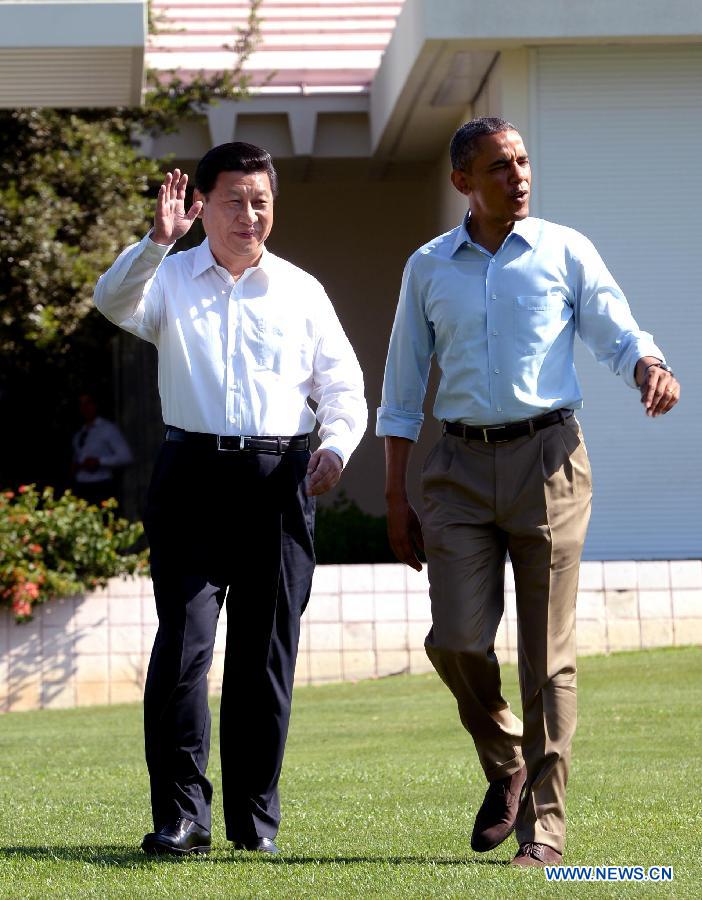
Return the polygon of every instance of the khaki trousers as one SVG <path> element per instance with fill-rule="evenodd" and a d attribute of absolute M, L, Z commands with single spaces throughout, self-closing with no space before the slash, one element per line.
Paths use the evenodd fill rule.
<path fill-rule="evenodd" d="M 572 739 L 576 724 L 576 675 L 575 610 L 580 558 L 590 514 L 592 474 L 578 421 L 573 417 L 535 433 L 506 443 L 491 444 L 444 435 L 426 458 L 422 478 L 424 509 L 422 527 L 428 564 L 433 626 L 426 640 L 426 651 L 437 672 L 455 696 L 462 723 L 472 737 L 488 782 L 513 774 L 526 762 L 527 781 L 516 824 L 517 842 L 534 841 L 547 844 L 562 852 L 565 839 L 565 793 Z M 515 576 L 518 629 L 518 665 L 524 726 L 502 696 L 499 664 L 494 649 L 495 635 L 504 610 L 504 566 L 508 552 Z"/>

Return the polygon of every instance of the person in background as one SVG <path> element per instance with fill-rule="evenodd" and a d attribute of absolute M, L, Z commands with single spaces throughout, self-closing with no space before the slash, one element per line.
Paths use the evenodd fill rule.
<path fill-rule="evenodd" d="M 118 471 L 132 463 L 133 457 L 128 443 L 116 424 L 98 415 L 98 405 L 92 394 L 84 393 L 79 397 L 79 408 L 84 424 L 72 439 L 73 457 L 72 465 L 73 481 L 73 492 L 94 505 L 111 498 L 119 499 L 120 491 Z"/>

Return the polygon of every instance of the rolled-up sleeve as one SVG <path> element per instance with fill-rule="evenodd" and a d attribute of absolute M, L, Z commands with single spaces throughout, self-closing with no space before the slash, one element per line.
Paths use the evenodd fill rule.
<path fill-rule="evenodd" d="M 403 437 L 413 441 L 417 440 L 424 418 L 422 409 L 426 393 L 431 359 L 434 349 L 434 332 L 427 318 L 417 271 L 416 272 L 416 254 L 408 261 L 403 274 L 399 299 L 390 340 L 384 378 L 381 405 L 377 411 L 376 435 L 380 437 L 391 436 Z"/>
<path fill-rule="evenodd" d="M 575 307 L 576 325 L 580 337 L 597 360 L 623 379 L 631 388 L 636 388 L 635 373 L 636 364 L 641 357 L 650 356 L 665 360 L 664 355 L 655 343 L 651 334 L 641 330 L 633 316 L 622 290 L 609 272 L 594 246 L 582 236 L 578 248 Z"/>

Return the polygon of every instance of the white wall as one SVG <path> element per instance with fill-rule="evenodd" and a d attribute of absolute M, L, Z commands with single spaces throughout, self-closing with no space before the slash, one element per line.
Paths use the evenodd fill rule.
<path fill-rule="evenodd" d="M 151 581 L 144 578 L 132 580 L 112 579 L 107 588 L 85 596 L 50 602 L 38 608 L 33 622 L 16 626 L 7 607 L 0 608 L 0 712 L 140 701 L 157 622 Z M 303 620 L 295 684 L 350 680 L 432 670 L 422 646 L 431 620 L 426 574 L 399 565 L 319 566 L 315 573 L 311 600 Z M 592 562 L 582 565 L 578 601 L 578 653 L 583 655 L 644 648 L 702 643 L 702 561 Z M 500 661 L 515 662 L 517 642 L 516 605 L 513 580 L 507 567 L 505 614 L 495 644 Z M 221 688 L 227 620 L 225 613 L 221 614 L 210 678 L 212 692 Z"/>
<path fill-rule="evenodd" d="M 533 214 L 572 226 L 591 238 L 626 294 L 641 328 L 652 333 L 682 382 L 682 400 L 669 416 L 651 420 L 643 416 L 638 396 L 579 346 L 576 359 L 586 406 L 580 413 L 594 475 L 594 505 L 586 549 L 587 558 L 679 558 L 702 556 L 702 498 L 699 336 L 702 332 L 702 256 L 699 249 L 699 215 L 702 192 L 699 177 L 699 149 L 702 142 L 702 45 L 685 46 L 541 48 L 532 57 L 530 133 L 535 196 Z"/>

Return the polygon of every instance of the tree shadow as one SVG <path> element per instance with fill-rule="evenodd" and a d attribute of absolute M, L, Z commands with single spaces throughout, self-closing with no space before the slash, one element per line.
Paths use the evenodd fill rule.
<path fill-rule="evenodd" d="M 0 608 L 0 643 L 5 642 L 9 651 L 5 655 L 7 667 L 5 699 L 0 700 L 0 712 L 65 707 L 73 708 L 86 703 L 85 693 L 79 695 L 80 686 L 85 691 L 85 684 L 99 685 L 102 690 L 96 692 L 92 703 L 107 703 L 111 690 L 106 661 L 109 625 L 107 609 L 87 625 L 77 621 L 76 616 L 81 606 L 91 601 L 88 595 L 79 595 L 50 601 L 34 608 L 34 618 L 26 624 L 16 624 L 10 610 Z M 145 664 L 140 643 L 132 652 L 111 653 L 110 660 L 114 681 L 136 687 L 141 694 L 145 676 Z M 81 686 L 76 682 L 81 675 Z M 119 675 L 114 671 L 119 666 Z"/>

